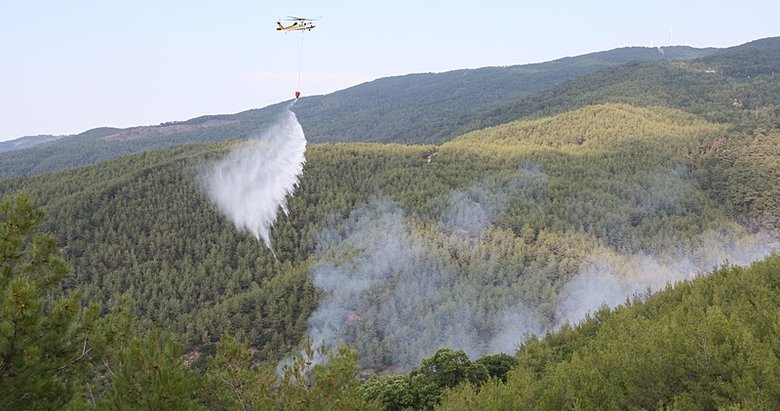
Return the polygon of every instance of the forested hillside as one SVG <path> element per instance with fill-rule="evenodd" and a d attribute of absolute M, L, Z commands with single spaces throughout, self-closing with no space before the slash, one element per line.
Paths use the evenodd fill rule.
<path fill-rule="evenodd" d="M 60 141 L 0 155 L 2 175 L 27 174 L 0 179 L 0 409 L 34 408 L 315 409 L 644 408 L 776 408 L 777 396 L 780 222 L 780 127 L 777 39 L 765 39 L 727 50 L 664 49 L 663 61 L 632 62 L 648 50 L 631 49 L 508 69 L 539 82 L 532 96 L 495 97 L 473 95 L 472 84 L 490 92 L 491 69 L 376 80 L 369 88 L 388 121 L 373 129 L 394 141 L 417 120 L 429 123 L 417 144 L 348 142 L 308 144 L 300 182 L 273 224 L 269 245 L 238 228 L 209 201 L 203 177 L 245 139 L 269 129 L 282 105 L 228 116 L 211 116 L 150 128 L 98 129 Z M 355 123 L 343 122 L 343 140 L 351 140 L 349 128 L 375 119 L 372 110 L 349 113 L 354 88 L 323 97 L 316 116 L 313 98 L 296 103 L 302 123 L 317 116 L 323 136 L 340 116 L 351 116 Z M 460 77 L 469 78 L 461 96 L 418 102 L 450 110 L 447 115 L 402 103 L 427 89 L 449 88 Z M 385 87 L 398 89 L 402 98 L 383 100 Z"/>
<path fill-rule="evenodd" d="M 776 126 L 780 119 L 777 109 L 779 53 L 778 38 L 769 38 L 722 50 L 681 47 L 648 48 L 630 47 L 530 65 L 485 68 L 384 78 L 323 96 L 306 96 L 294 108 L 311 142 L 363 142 L 440 143 L 467 132 L 522 118 L 550 115 L 591 104 L 621 102 L 636 105 L 665 105 L 693 112 L 714 121 L 729 122 L 745 129 Z M 29 175 L 98 162 L 146 150 L 190 143 L 244 139 L 261 134 L 281 108 L 282 103 L 231 115 L 205 116 L 186 121 L 125 129 L 102 128 L 9 153 L 0 153 L 0 176 Z M 750 73 L 738 71 L 738 67 L 750 67 Z"/>
<path fill-rule="evenodd" d="M 569 81 L 525 98 L 498 105 L 464 120 L 463 132 L 505 123 L 520 118 L 531 118 L 557 114 L 588 105 L 610 102 L 625 103 L 642 106 L 667 106 L 687 111 L 717 122 L 728 122 L 741 129 L 776 128 L 780 122 L 780 38 L 769 38 L 718 51 L 704 58 L 665 64 L 638 61 L 607 69 Z"/>
<path fill-rule="evenodd" d="M 355 351 L 342 348 L 336 353 L 308 348 L 280 369 L 252 363 L 250 347 L 225 334 L 205 362 L 184 352 L 173 335 L 157 331 L 136 332 L 131 319 L 120 310 L 101 317 L 99 304 L 80 311 L 81 296 L 77 293 L 52 300 L 50 292 L 69 268 L 58 256 L 54 239 L 34 232 L 42 214 L 23 195 L 2 202 L 0 218 L 2 261 L 0 327 L 0 406 L 10 409 L 94 408 L 209 409 L 436 409 L 623 408 L 715 409 L 720 408 L 777 409 L 780 392 L 777 358 L 780 257 L 775 255 L 746 269 L 723 267 L 713 273 L 665 288 L 662 292 L 633 299 L 614 310 L 603 307 L 576 327 L 566 325 L 541 339 L 533 337 L 521 344 L 516 355 L 485 355 L 473 361 L 461 350 L 439 349 L 406 375 L 376 376 L 361 382 Z M 31 239 L 34 247 L 23 247 Z"/>
<path fill-rule="evenodd" d="M 775 37 L 757 40 L 737 47 L 717 51 L 707 56 L 691 59 L 689 64 L 712 69 L 719 73 L 737 78 L 747 78 L 756 76 L 780 74 L 778 67 L 778 61 L 780 57 L 780 38 Z"/>
<path fill-rule="evenodd" d="M 505 382 L 494 380 L 476 390 L 474 386 L 464 386 L 445 397 L 441 410 L 457 410 L 477 408 L 510 409 L 636 408 L 709 409 L 735 408 L 750 409 L 776 409 L 780 404 L 779 345 L 780 329 L 776 320 L 780 314 L 780 258 L 776 255 L 747 269 L 723 267 L 705 278 L 672 286 L 640 303 L 634 303 L 613 311 L 601 310 L 585 322 L 573 328 L 567 327 L 542 339 L 531 339 L 521 346 L 516 356 L 518 366 L 510 372 Z"/>
<path fill-rule="evenodd" d="M 688 47 L 667 47 L 661 48 L 629 47 L 535 64 L 462 70 L 443 73 L 416 74 L 381 79 L 324 96 L 302 100 L 296 111 L 311 141 L 355 141 L 417 143 L 436 143 L 445 141 L 457 135 L 463 124 L 463 120 L 490 107 L 529 96 L 567 81 L 611 67 L 637 61 L 664 63 L 701 57 L 714 53 L 716 49 L 696 49 Z"/>
<path fill-rule="evenodd" d="M 24 137 L 11 141 L 6 141 L 0 142 L 0 153 L 3 152 L 18 150 L 30 147 L 47 142 L 54 141 L 62 137 L 61 136 L 41 135 L 36 136 L 32 136 Z"/>
<path fill-rule="evenodd" d="M 442 344 L 466 350 L 473 355 L 510 350 L 525 332 L 538 333 L 575 319 L 604 301 L 619 302 L 625 295 L 705 270 L 724 260 L 748 262 L 779 246 L 763 237 L 776 228 L 780 197 L 777 186 L 780 133 L 723 134 L 730 127 L 670 109 L 604 104 L 545 119 L 518 122 L 468 135 L 441 146 L 346 144 L 310 146 L 301 185 L 272 231 L 275 257 L 253 237 L 236 231 L 206 200 L 198 181 L 199 171 L 229 145 L 195 145 L 150 152 L 98 165 L 35 177 L 5 179 L 0 185 L 2 196 L 26 189 L 47 212 L 44 228 L 57 234 L 74 272 L 66 281 L 67 289 L 82 289 L 87 300 L 128 306 L 142 328 L 161 327 L 180 333 L 193 346 L 213 343 L 226 331 L 249 340 L 261 360 L 280 358 L 308 333 L 329 342 L 356 345 L 362 367 L 408 369 Z M 572 280 L 611 283 L 618 291 L 602 300 L 573 305 Z M 590 278 L 601 267 L 611 267 L 607 278 Z M 506 323 L 521 314 L 523 326 L 506 327 Z M 348 288 L 354 282 L 368 285 L 367 291 Z M 417 283 L 413 291 L 403 284 Z"/>
<path fill-rule="evenodd" d="M 180 122 L 126 129 L 108 128 L 98 128 L 73 136 L 64 137 L 54 142 L 44 143 L 24 149 L 0 153 L 0 176 L 33 175 L 91 164 L 149 150 L 185 144 L 226 141 L 257 136 L 265 130 L 279 110 L 279 105 L 243 113 L 244 121 L 239 121 L 230 116 L 207 116 Z"/>
<path fill-rule="evenodd" d="M 780 404 L 778 377 L 778 335 L 780 256 L 775 255 L 745 268 L 723 266 L 701 278 L 669 286 L 655 295 L 634 299 L 614 310 L 604 307 L 575 327 L 566 326 L 541 338 L 532 338 L 522 343 L 514 357 L 490 355 L 472 362 L 460 352 L 444 349 L 424 360 L 408 375 L 376 377 L 362 383 L 361 390 L 367 399 L 378 400 L 384 410 L 435 408 L 441 410 L 496 409 L 776 409 Z"/>
<path fill-rule="evenodd" d="M 419 143 L 440 142 L 456 136 L 464 126 L 466 120 L 494 105 L 513 101 L 575 78 L 606 68 L 634 61 L 668 62 L 701 57 L 713 53 L 716 49 L 695 49 L 688 47 L 668 47 L 661 49 L 629 47 L 536 64 L 451 71 L 443 73 L 414 74 L 380 79 L 323 96 L 307 96 L 300 99 L 295 109 L 311 142 L 334 142 L 361 141 Z M 230 115 L 205 116 L 185 121 L 125 129 L 101 128 L 10 153 L 0 153 L 0 176 L 29 175 L 89 164 L 147 150 L 183 144 L 243 139 L 261 134 L 280 109 L 280 104 Z"/>

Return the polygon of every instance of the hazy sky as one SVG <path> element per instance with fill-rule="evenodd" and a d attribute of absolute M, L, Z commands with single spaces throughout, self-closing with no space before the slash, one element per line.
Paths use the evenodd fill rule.
<path fill-rule="evenodd" d="M 776 0 L 708 1 L 541 1 L 529 2 L 489 0 L 476 1 L 400 0 L 383 2 L 317 1 L 83 1 L 7 1 L 0 2 L 0 140 L 38 134 L 70 134 L 101 126 L 126 127 L 186 119 L 206 114 L 232 113 L 257 108 L 292 98 L 297 85 L 299 59 L 302 55 L 301 91 L 306 95 L 324 94 L 384 76 L 500 65 L 525 64 L 627 46 L 667 45 L 671 25 L 673 43 L 701 47 L 730 47 L 763 37 L 780 36 L 780 3 Z M 287 34 L 274 31 L 276 20 L 288 14 L 322 18 L 312 32 Z"/>

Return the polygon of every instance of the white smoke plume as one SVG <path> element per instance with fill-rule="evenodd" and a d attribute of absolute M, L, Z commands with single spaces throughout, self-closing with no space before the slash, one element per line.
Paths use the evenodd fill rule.
<path fill-rule="evenodd" d="M 378 366 L 389 363 L 399 370 L 407 370 L 417 365 L 423 356 L 445 346 L 467 349 L 469 354 L 481 354 L 469 348 L 475 345 L 475 333 L 469 318 L 473 316 L 460 299 L 467 299 L 467 290 L 451 281 L 456 268 L 449 261 L 429 252 L 431 248 L 430 240 L 415 232 L 408 222 L 402 210 L 388 200 L 382 200 L 352 213 L 349 219 L 326 229 L 318 243 L 319 262 L 312 270 L 312 283 L 327 294 L 309 320 L 309 332 L 315 343 L 324 342 L 329 348 L 341 344 L 356 344 L 363 359 L 385 357 L 378 362 L 364 362 L 364 366 Z M 444 303 L 451 304 L 452 310 L 437 315 L 436 308 Z M 421 324 L 427 324 L 426 330 L 421 328 Z"/>
<path fill-rule="evenodd" d="M 501 266 L 500 262 L 469 257 L 474 263 L 466 265 L 441 249 L 441 242 L 449 242 L 461 252 L 476 254 L 477 241 L 495 221 L 495 217 L 506 205 L 509 196 L 525 196 L 546 188 L 547 177 L 538 165 L 523 165 L 515 173 L 491 182 L 480 182 L 465 190 L 453 191 L 441 225 L 442 232 L 422 230 L 409 222 L 403 210 L 390 200 L 382 200 L 355 211 L 345 220 L 333 220 L 317 239 L 318 262 L 312 270 L 312 282 L 326 295 L 309 319 L 309 333 L 316 345 L 322 342 L 331 347 L 341 344 L 355 344 L 366 368 L 391 364 L 397 372 L 416 367 L 422 358 L 443 347 L 462 349 L 473 358 L 495 351 L 513 352 L 522 335 L 538 333 L 540 328 L 534 312 L 525 310 L 524 304 L 516 298 L 493 303 L 503 311 L 489 320 L 478 303 L 484 296 L 477 295 L 473 276 L 466 275 L 466 270 L 474 270 L 485 278 L 496 272 L 487 267 Z M 498 289 L 506 277 L 516 273 L 500 273 L 492 287 Z"/>
<path fill-rule="evenodd" d="M 491 338 L 487 353 L 503 353 L 511 355 L 516 351 L 521 342 L 531 335 L 541 335 L 550 329 L 541 324 L 533 314 L 534 310 L 529 309 L 526 304 L 518 303 L 520 304 L 504 309 L 497 333 Z"/>
<path fill-rule="evenodd" d="M 509 198 L 521 196 L 532 199 L 535 192 L 547 190 L 548 177 L 537 163 L 526 163 L 521 165 L 515 173 L 505 181 L 482 181 L 475 184 L 465 191 L 455 190 L 451 192 L 449 206 L 444 216 L 445 229 L 461 236 L 480 237 L 485 230 L 495 222 L 496 215 L 505 209 Z"/>
<path fill-rule="evenodd" d="M 667 285 L 686 280 L 690 280 L 725 263 L 745 266 L 780 250 L 778 239 L 764 233 L 748 234 L 735 230 L 707 231 L 687 247 L 678 246 L 675 251 L 657 255 L 646 253 L 622 254 L 610 249 L 602 248 L 593 250 L 581 267 L 579 272 L 564 287 L 559 308 L 559 325 L 565 322 L 576 323 L 603 305 L 613 308 L 624 303 L 630 298 L 658 291 Z"/>
<path fill-rule="evenodd" d="M 519 168 L 516 173 L 477 183 L 468 188 L 451 192 L 448 207 L 439 223 L 412 223 L 402 209 L 389 200 L 380 201 L 355 211 L 345 220 L 333 219 L 317 240 L 317 263 L 312 270 L 312 282 L 325 294 L 319 306 L 309 319 L 309 333 L 316 344 L 323 342 L 330 347 L 345 344 L 357 346 L 363 368 L 375 368 L 390 365 L 396 373 L 416 368 L 421 359 L 444 347 L 464 350 L 472 359 L 485 354 L 501 352 L 512 354 L 528 335 L 542 335 L 568 322 L 576 323 L 603 304 L 615 307 L 635 295 L 658 290 L 670 283 L 693 278 L 725 262 L 744 265 L 780 250 L 780 243 L 773 237 L 749 234 L 735 225 L 679 242 L 670 241 L 664 252 L 623 252 L 605 245 L 595 247 L 572 278 L 549 278 L 562 283 L 547 286 L 558 290 L 553 300 L 541 302 L 528 292 L 528 284 L 522 283 L 529 273 L 512 271 L 514 254 L 496 255 L 488 244 L 496 233 L 494 225 L 503 210 L 519 198 L 531 204 L 549 189 L 549 177 L 538 165 L 528 164 Z M 651 179 L 647 184 L 653 192 L 638 201 L 646 205 L 648 213 L 679 207 L 690 194 L 685 176 L 673 170 L 666 174 L 674 178 Z"/>
<path fill-rule="evenodd" d="M 620 251 L 607 247 L 597 247 L 590 251 L 577 272 L 563 288 L 558 309 L 557 325 L 580 322 L 588 313 L 593 313 L 603 305 L 613 308 L 634 297 L 640 297 L 660 290 L 670 284 L 691 279 L 711 271 L 724 263 L 745 266 L 780 250 L 778 238 L 768 233 L 749 234 L 742 228 L 734 224 L 724 225 L 719 229 L 707 231 L 690 240 L 670 234 L 664 250 L 644 250 Z M 660 212 L 678 212 L 688 209 L 687 199 L 705 195 L 691 183 L 689 170 L 680 165 L 660 169 L 639 182 L 642 187 L 634 201 L 643 214 L 654 215 Z"/>
<path fill-rule="evenodd" d="M 480 254 L 479 245 L 455 232 L 451 235 L 421 231 L 412 224 L 397 205 L 386 199 L 354 211 L 346 221 L 338 222 L 324 231 L 318 242 L 319 261 L 312 270 L 312 281 L 325 295 L 317 309 L 309 318 L 309 334 L 315 344 L 323 343 L 330 348 L 343 344 L 357 346 L 363 367 L 372 368 L 390 365 L 396 371 L 407 371 L 417 366 L 422 358 L 444 347 L 463 350 L 473 359 L 486 354 L 499 352 L 512 353 L 525 336 L 539 334 L 547 330 L 536 317 L 540 314 L 514 295 L 508 298 L 503 289 L 508 278 L 517 273 L 501 272 L 501 259 L 468 257 L 458 260 L 442 249 L 440 244 L 445 243 L 474 255 Z M 473 213 L 480 222 L 484 214 Z"/>
<path fill-rule="evenodd" d="M 279 116 L 270 128 L 257 137 L 245 142 L 207 170 L 202 176 L 202 181 L 208 197 L 229 220 L 240 230 L 248 231 L 271 248 L 270 228 L 275 221 L 279 207 L 287 214 L 286 197 L 292 194 L 302 173 L 305 160 L 306 140 L 303 130 L 295 115 L 290 109 L 291 103 Z"/>

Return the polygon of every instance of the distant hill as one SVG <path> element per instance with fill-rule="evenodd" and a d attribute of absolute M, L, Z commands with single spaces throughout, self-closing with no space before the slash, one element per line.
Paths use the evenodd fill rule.
<path fill-rule="evenodd" d="M 769 38 L 714 52 L 707 57 L 668 64 L 636 61 L 576 78 L 527 97 L 495 106 L 463 120 L 464 125 L 460 132 L 475 130 L 504 123 L 520 118 L 541 117 L 564 112 L 579 107 L 608 102 L 618 102 L 641 106 L 653 105 L 673 107 L 703 116 L 714 121 L 734 123 L 746 129 L 760 125 L 766 128 L 780 127 L 780 38 Z"/>
<path fill-rule="evenodd" d="M 777 128 L 780 121 L 780 38 L 769 38 L 726 49 L 678 47 L 651 48 L 631 47 L 565 58 L 545 63 L 399 76 L 380 79 L 326 95 L 300 98 L 294 108 L 310 142 L 370 142 L 441 143 L 465 133 L 523 118 L 536 118 L 557 114 L 588 105 L 615 102 L 641 106 L 666 106 L 694 113 L 714 122 L 727 122 L 741 130 Z M 261 133 L 289 101 L 230 115 L 203 116 L 186 121 L 122 129 L 100 128 L 56 141 L 0 154 L 0 176 L 29 175 L 94 163 L 146 150 L 183 144 L 244 139 Z"/>
<path fill-rule="evenodd" d="M 98 128 L 54 142 L 17 150 L 11 153 L 0 153 L 0 176 L 33 175 L 74 167 L 99 163 L 99 162 L 149 150 L 194 143 L 233 140 L 246 138 L 260 132 L 262 127 L 270 123 L 278 110 L 273 107 L 244 113 L 241 120 L 236 120 L 235 115 L 219 116 L 205 116 L 182 122 L 167 123 L 155 126 L 144 126 L 125 129 L 107 128 Z"/>
<path fill-rule="evenodd" d="M 608 146 L 625 141 L 636 140 L 660 140 L 668 138 L 681 138 L 688 139 L 725 132 L 726 125 L 705 121 L 689 113 L 678 110 L 659 107 L 640 108 L 623 104 L 600 104 L 586 107 L 553 116 L 531 120 L 518 120 L 469 133 L 455 139 L 454 142 L 476 142 L 507 145 L 518 144 L 564 147 L 573 145 Z M 612 127 L 604 127 L 609 123 Z"/>
<path fill-rule="evenodd" d="M 442 73 L 413 74 L 380 79 L 323 96 L 304 97 L 297 102 L 295 109 L 310 142 L 364 141 L 417 143 L 440 142 L 455 136 L 465 129 L 473 129 L 474 121 L 491 107 L 542 91 L 568 80 L 633 61 L 669 62 L 708 56 L 717 50 L 685 47 L 652 48 L 629 47 L 561 59 L 545 63 L 454 71 Z M 262 131 L 286 102 L 231 115 L 205 116 L 186 121 L 123 129 L 96 129 L 47 145 L 19 150 L 11 156 L 0 154 L 0 176 L 35 174 L 102 161 L 141 151 L 189 143 L 243 139 Z"/>
<path fill-rule="evenodd" d="M 495 105 L 516 100 L 550 88 L 568 80 L 608 68 L 636 61 L 651 62 L 668 62 L 701 57 L 713 53 L 716 49 L 695 49 L 687 47 L 652 48 L 630 47 L 566 58 L 544 63 L 505 67 L 493 67 L 470 70 L 460 70 L 436 74 L 415 74 L 381 79 L 324 96 L 304 99 L 294 108 L 311 141 L 355 141 L 421 143 L 441 142 L 454 136 L 461 127 L 464 118 Z"/>
<path fill-rule="evenodd" d="M 0 153 L 9 151 L 18 150 L 31 147 L 40 144 L 58 140 L 64 136 L 42 135 L 38 135 L 36 136 L 29 136 L 9 141 L 0 142 Z"/>
<path fill-rule="evenodd" d="M 715 69 L 720 74 L 738 78 L 765 75 L 780 75 L 780 37 L 772 37 L 758 40 L 739 46 L 718 51 L 710 55 L 695 59 L 691 62 Z"/>

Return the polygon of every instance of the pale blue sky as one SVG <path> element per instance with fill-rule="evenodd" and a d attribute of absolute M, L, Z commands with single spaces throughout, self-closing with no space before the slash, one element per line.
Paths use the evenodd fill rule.
<path fill-rule="evenodd" d="M 186 119 L 205 114 L 233 113 L 290 99 L 296 89 L 301 33 L 276 33 L 275 21 L 287 15 L 322 16 L 314 31 L 304 33 L 301 90 L 304 95 L 324 94 L 384 76 L 500 65 L 525 64 L 627 46 L 667 45 L 669 26 L 673 32 L 672 43 L 701 47 L 730 47 L 763 37 L 780 36 L 780 2 L 767 0 L 691 2 L 679 1 L 541 1 L 531 4 L 515 1 L 416 1 L 400 0 L 385 2 L 319 1 L 138 1 L 126 2 L 74 0 L 66 1 L 4 1 L 0 6 L 0 140 L 38 134 L 70 134 L 101 126 L 126 127 Z"/>

